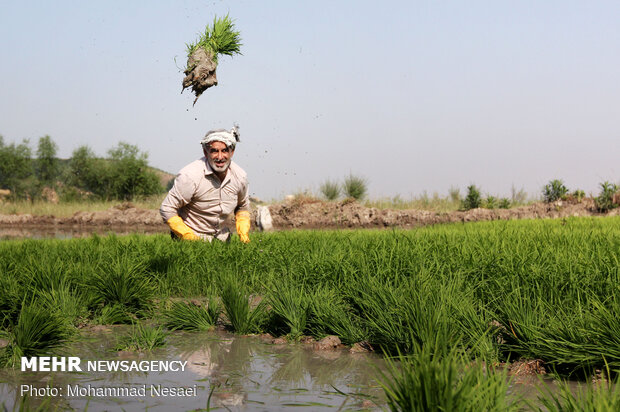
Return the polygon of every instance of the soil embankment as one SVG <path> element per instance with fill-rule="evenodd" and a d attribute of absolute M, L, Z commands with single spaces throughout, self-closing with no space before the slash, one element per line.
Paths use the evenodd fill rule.
<path fill-rule="evenodd" d="M 356 202 L 328 202 L 304 199 L 269 206 L 274 228 L 278 230 L 294 229 L 385 228 L 391 227 L 408 228 L 443 223 L 520 219 L 559 218 L 578 216 L 605 216 L 620 215 L 620 209 L 615 209 L 605 214 L 597 213 L 592 199 L 585 199 L 580 202 L 572 202 L 560 201 L 552 203 L 540 203 L 509 209 L 473 209 L 468 211 L 438 212 L 419 210 L 401 210 L 368 208 Z M 167 232 L 167 227 L 163 222 L 157 210 L 148 210 L 136 208 L 131 203 L 124 203 L 105 211 L 89 212 L 77 212 L 69 217 L 41 216 L 22 214 L 0 215 L 0 227 L 7 228 L 45 227 L 66 228 L 105 228 L 113 230 L 119 228 L 150 232 Z"/>

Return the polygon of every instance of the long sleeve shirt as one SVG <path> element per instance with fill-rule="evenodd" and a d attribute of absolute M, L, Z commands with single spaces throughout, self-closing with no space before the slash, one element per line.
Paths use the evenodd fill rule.
<path fill-rule="evenodd" d="M 162 203 L 160 209 L 160 214 L 165 222 L 177 214 L 198 235 L 216 236 L 225 229 L 223 224 L 229 215 L 240 210 L 250 211 L 247 175 L 243 169 L 232 161 L 229 167 L 225 179 L 221 182 L 209 165 L 204 156 L 184 167 L 176 177 L 173 186 Z"/>

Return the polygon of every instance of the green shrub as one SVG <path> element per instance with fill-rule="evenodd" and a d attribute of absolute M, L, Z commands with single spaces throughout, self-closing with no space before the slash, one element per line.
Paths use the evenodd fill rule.
<path fill-rule="evenodd" d="M 576 201 L 580 203 L 585 197 L 585 193 L 583 190 L 577 189 L 571 193 L 571 195 Z"/>
<path fill-rule="evenodd" d="M 499 208 L 502 209 L 509 209 L 511 205 L 510 199 L 506 198 L 501 198 L 499 202 Z"/>
<path fill-rule="evenodd" d="M 601 191 L 599 195 L 595 200 L 596 209 L 600 212 L 606 212 L 610 210 L 619 206 L 618 202 L 614 202 L 614 196 L 618 191 L 619 189 L 617 185 L 606 181 L 600 184 L 601 188 Z"/>
<path fill-rule="evenodd" d="M 343 190 L 346 196 L 353 199 L 359 200 L 363 199 L 367 192 L 367 180 L 361 177 L 350 174 L 344 180 L 343 186 Z"/>
<path fill-rule="evenodd" d="M 479 208 L 481 205 L 481 198 L 479 189 L 475 185 L 471 185 L 467 187 L 467 194 L 463 202 L 462 208 L 465 210 L 471 210 L 469 209 Z"/>
<path fill-rule="evenodd" d="M 340 193 L 340 186 L 338 183 L 328 180 L 320 186 L 320 190 L 323 195 L 326 199 L 331 201 L 335 200 L 339 197 Z"/>
<path fill-rule="evenodd" d="M 496 209 L 498 206 L 498 202 L 496 197 L 490 195 L 485 199 L 485 203 L 484 204 L 486 209 Z"/>
<path fill-rule="evenodd" d="M 543 195 L 544 201 L 548 203 L 556 201 L 564 198 L 568 192 L 568 190 L 561 180 L 555 179 L 549 182 L 548 184 L 543 187 Z"/>

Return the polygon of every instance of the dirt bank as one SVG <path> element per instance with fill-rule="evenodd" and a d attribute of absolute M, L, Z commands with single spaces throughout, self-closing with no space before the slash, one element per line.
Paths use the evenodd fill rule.
<path fill-rule="evenodd" d="M 551 203 L 541 203 L 510 209 L 475 209 L 467 211 L 457 211 L 444 213 L 419 210 L 400 210 L 368 208 L 356 202 L 328 202 L 304 199 L 303 201 L 294 201 L 269 206 L 275 229 L 358 228 L 378 228 L 395 227 L 408 228 L 442 223 L 499 220 L 549 218 L 559 218 L 575 216 L 605 216 L 620 215 L 620 209 L 615 209 L 606 214 L 597 213 L 592 199 L 586 199 L 579 203 L 562 201 Z M 119 227 L 152 228 L 155 232 L 168 230 L 157 210 L 148 210 L 136 208 L 130 203 L 124 203 L 105 211 L 91 212 L 76 212 L 70 217 L 40 216 L 24 214 L 0 215 L 0 227 L 27 227 L 31 226 L 76 227 Z"/>

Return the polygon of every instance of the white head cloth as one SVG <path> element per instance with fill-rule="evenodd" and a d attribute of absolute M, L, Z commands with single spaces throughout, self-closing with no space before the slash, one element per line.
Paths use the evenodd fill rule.
<path fill-rule="evenodd" d="M 214 141 L 223 142 L 228 147 L 232 146 L 234 147 L 239 140 L 240 135 L 238 130 L 238 126 L 235 125 L 230 131 L 223 129 L 209 131 L 201 141 L 201 143 L 203 146 Z"/>

